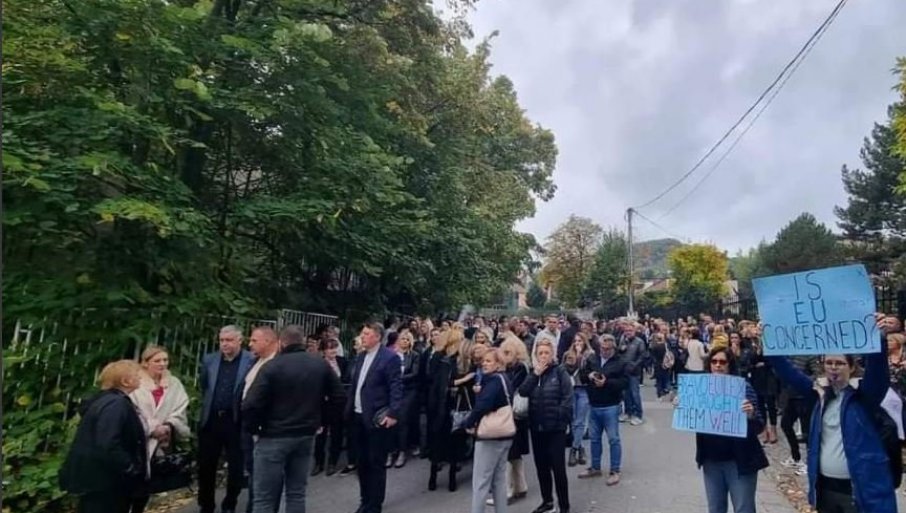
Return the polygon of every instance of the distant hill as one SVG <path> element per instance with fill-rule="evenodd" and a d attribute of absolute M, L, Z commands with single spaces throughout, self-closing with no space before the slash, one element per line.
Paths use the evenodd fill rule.
<path fill-rule="evenodd" d="M 643 279 L 660 278 L 668 277 L 667 257 L 669 253 L 673 248 L 684 244 L 676 239 L 668 238 L 647 241 L 634 244 L 633 248 L 635 270 Z"/>

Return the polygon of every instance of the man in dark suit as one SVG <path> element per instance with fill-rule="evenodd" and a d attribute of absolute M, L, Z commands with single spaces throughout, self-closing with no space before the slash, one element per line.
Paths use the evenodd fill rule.
<path fill-rule="evenodd" d="M 216 474 L 221 454 L 225 452 L 228 465 L 228 474 L 226 494 L 221 504 L 221 513 L 231 513 L 235 511 L 238 496 L 242 489 L 243 471 L 243 459 L 241 437 L 240 404 L 246 376 L 255 361 L 253 355 L 242 348 L 242 332 L 237 326 L 225 326 L 219 331 L 219 351 L 204 356 L 201 364 L 200 381 L 203 400 L 198 439 L 198 463 L 199 467 L 198 502 L 201 513 L 214 513 L 215 505 Z"/>
<path fill-rule="evenodd" d="M 393 351 L 381 345 L 383 327 L 380 323 L 367 323 L 361 331 L 362 353 L 356 358 L 346 409 L 346 413 L 357 444 L 358 454 L 357 470 L 359 479 L 361 503 L 356 513 L 381 513 L 385 496 L 386 478 L 385 463 L 390 445 L 391 429 L 400 417 L 403 393 L 400 359 Z"/>

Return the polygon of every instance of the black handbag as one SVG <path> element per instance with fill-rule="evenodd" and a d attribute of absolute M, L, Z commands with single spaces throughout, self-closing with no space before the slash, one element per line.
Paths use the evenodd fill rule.
<path fill-rule="evenodd" d="M 150 475 L 149 490 L 151 494 L 166 492 L 178 489 L 190 487 L 192 480 L 192 459 L 190 453 L 186 452 L 174 452 L 171 453 L 153 457 L 150 464 Z"/>

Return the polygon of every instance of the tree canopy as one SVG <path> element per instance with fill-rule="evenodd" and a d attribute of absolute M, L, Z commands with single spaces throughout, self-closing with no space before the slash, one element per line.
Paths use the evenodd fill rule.
<path fill-rule="evenodd" d="M 721 298 L 724 294 L 725 282 L 728 276 L 728 260 L 726 254 L 711 244 L 691 244 L 673 248 L 668 257 L 668 264 L 673 280 L 671 287 L 671 292 L 675 302 L 690 311 L 709 311 Z"/>
<path fill-rule="evenodd" d="M 462 43 L 470 32 L 460 17 L 446 23 L 434 13 L 430 3 L 418 0 L 279 0 L 275 2 L 126 0 L 4 0 L 4 255 L 7 273 L 3 296 L 6 315 L 40 316 L 78 307 L 127 308 L 142 312 L 245 311 L 288 306 L 337 313 L 453 309 L 466 302 L 480 303 L 513 281 L 535 240 L 513 229 L 517 221 L 533 214 L 536 199 L 549 200 L 555 189 L 551 177 L 557 153 L 552 134 L 529 121 L 520 107 L 511 80 L 490 73 L 488 40 L 469 53 Z"/>
<path fill-rule="evenodd" d="M 549 236 L 545 245 L 545 264 L 541 274 L 542 282 L 553 284 L 556 297 L 566 306 L 576 306 L 585 301 L 584 294 L 587 279 L 594 264 L 595 254 L 601 241 L 603 231 L 601 227 L 588 218 L 571 215 L 567 221 L 562 224 Z"/>
<path fill-rule="evenodd" d="M 811 213 L 803 213 L 780 230 L 773 242 L 762 251 L 762 260 L 764 267 L 773 274 L 782 274 L 834 266 L 842 263 L 842 255 L 837 242 L 837 237 L 823 224 L 818 222 Z"/>

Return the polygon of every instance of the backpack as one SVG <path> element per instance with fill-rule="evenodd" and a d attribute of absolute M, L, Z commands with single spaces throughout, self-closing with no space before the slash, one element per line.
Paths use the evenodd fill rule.
<path fill-rule="evenodd" d="M 668 369 L 666 370 L 672 369 L 675 364 L 675 357 L 671 349 L 667 348 L 663 360 L 662 365 L 663 369 Z"/>

